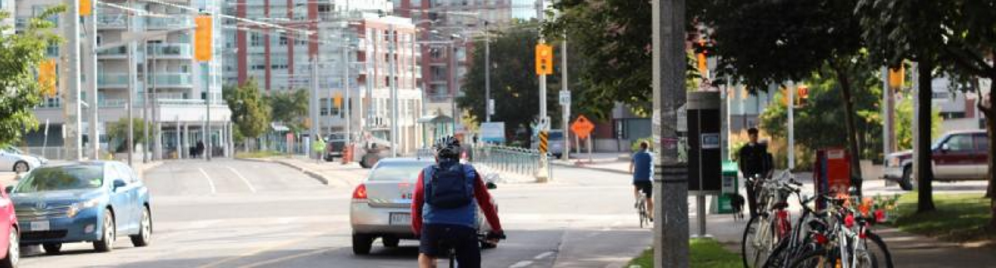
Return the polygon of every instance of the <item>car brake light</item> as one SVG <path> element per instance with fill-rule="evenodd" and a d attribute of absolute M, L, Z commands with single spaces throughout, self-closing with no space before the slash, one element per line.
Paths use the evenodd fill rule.
<path fill-rule="evenodd" d="M 367 192 L 366 188 L 364 184 L 361 184 L 354 190 L 352 198 L 355 199 L 367 199 Z"/>

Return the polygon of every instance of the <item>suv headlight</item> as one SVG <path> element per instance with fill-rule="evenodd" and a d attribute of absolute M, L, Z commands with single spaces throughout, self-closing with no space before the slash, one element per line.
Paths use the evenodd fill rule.
<path fill-rule="evenodd" d="M 96 198 L 82 202 L 75 203 L 71 205 L 67 214 L 68 217 L 71 218 L 75 217 L 80 211 L 90 208 L 96 207 L 100 202 L 100 198 Z"/>

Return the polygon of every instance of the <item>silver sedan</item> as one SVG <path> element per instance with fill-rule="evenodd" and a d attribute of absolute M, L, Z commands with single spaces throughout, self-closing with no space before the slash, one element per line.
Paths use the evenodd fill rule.
<path fill-rule="evenodd" d="M 354 254 L 361 255 L 368 254 L 375 239 L 380 238 L 384 247 L 397 247 L 401 239 L 415 239 L 411 226 L 411 207 L 415 186 L 420 172 L 426 167 L 434 164 L 433 159 L 400 158 L 382 159 L 370 172 L 366 180 L 354 190 L 350 210 L 350 219 L 352 230 L 352 247 Z M 481 235 L 486 234 L 490 229 L 484 218 L 482 213 L 478 210 L 478 230 Z M 496 246 L 482 240 L 482 247 L 489 248 Z M 488 181 L 488 189 L 496 188 L 492 182 Z"/>

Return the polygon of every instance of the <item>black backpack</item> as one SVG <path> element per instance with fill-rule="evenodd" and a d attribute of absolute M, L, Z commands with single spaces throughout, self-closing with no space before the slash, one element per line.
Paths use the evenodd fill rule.
<path fill-rule="evenodd" d="M 446 209 L 453 209 L 462 207 L 472 203 L 474 196 L 473 189 L 467 178 L 464 165 L 457 163 L 450 165 L 436 165 L 432 167 L 433 171 L 431 179 L 426 188 L 426 202 L 434 207 Z"/>

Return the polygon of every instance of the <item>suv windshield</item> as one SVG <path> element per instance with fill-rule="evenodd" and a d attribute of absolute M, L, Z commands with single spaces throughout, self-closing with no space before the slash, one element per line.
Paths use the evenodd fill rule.
<path fill-rule="evenodd" d="M 403 162 L 389 163 L 385 162 L 378 165 L 376 169 L 373 170 L 369 180 L 372 181 L 393 181 L 408 180 L 413 181 L 417 180 L 419 173 L 426 167 L 433 164 L 429 162 Z"/>
<path fill-rule="evenodd" d="M 31 172 L 17 184 L 14 193 L 26 193 L 86 189 L 93 189 L 98 188 L 102 185 L 103 177 L 103 166 L 95 165 L 83 165 L 79 166 L 52 167 L 39 168 Z"/>

